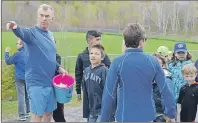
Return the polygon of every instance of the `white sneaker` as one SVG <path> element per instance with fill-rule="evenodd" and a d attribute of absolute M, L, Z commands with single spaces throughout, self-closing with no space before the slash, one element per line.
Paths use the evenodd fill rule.
<path fill-rule="evenodd" d="M 22 121 L 26 121 L 26 119 L 23 115 L 22 117 L 18 117 L 17 120 Z"/>

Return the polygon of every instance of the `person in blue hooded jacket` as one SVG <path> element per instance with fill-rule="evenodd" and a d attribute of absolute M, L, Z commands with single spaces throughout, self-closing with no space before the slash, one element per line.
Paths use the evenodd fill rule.
<path fill-rule="evenodd" d="M 15 52 L 11 57 L 9 53 L 10 52 L 10 48 L 8 46 L 5 50 L 5 53 L 4 58 L 7 65 L 14 65 L 15 80 L 15 84 L 17 92 L 18 104 L 18 120 L 23 121 L 25 121 L 28 116 L 29 118 L 30 109 L 29 104 L 29 100 L 26 88 L 25 75 L 26 58 L 25 53 L 23 42 L 19 39 L 16 44 L 17 46 L 18 52 Z"/>
<path fill-rule="evenodd" d="M 170 90 L 165 80 L 165 76 L 164 72 L 159 63 L 156 57 L 147 54 L 143 52 L 144 44 L 146 40 L 146 36 L 144 28 L 140 25 L 136 23 L 137 24 L 131 24 L 126 27 L 123 34 L 125 43 L 126 49 L 124 54 L 114 59 L 111 65 L 107 74 L 107 78 L 105 83 L 105 87 L 103 93 L 101 115 L 101 122 L 108 122 L 110 115 L 111 117 L 112 110 L 114 106 L 113 104 L 116 98 L 115 95 L 117 95 L 117 105 L 115 118 L 117 122 L 146 122 L 153 121 L 156 117 L 155 106 L 153 98 L 153 92 L 152 85 L 153 81 L 156 81 L 160 91 L 162 98 L 163 96 L 165 108 L 167 109 L 165 113 L 171 122 L 175 121 L 176 113 L 176 106 L 173 95 Z"/>
<path fill-rule="evenodd" d="M 172 56 L 171 60 L 168 64 L 168 69 L 171 73 L 172 75 L 172 79 L 174 86 L 174 92 L 175 102 L 177 102 L 179 94 L 180 89 L 183 85 L 187 84 L 186 83 L 183 77 L 182 72 L 181 72 L 184 65 L 192 63 L 192 59 L 191 61 L 192 56 L 189 53 L 187 49 L 186 43 L 184 42 L 178 42 L 176 43 L 175 43 L 173 56 Z"/>

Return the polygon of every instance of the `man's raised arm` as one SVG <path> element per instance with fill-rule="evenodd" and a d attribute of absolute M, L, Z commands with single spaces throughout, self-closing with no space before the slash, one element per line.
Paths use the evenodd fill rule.
<path fill-rule="evenodd" d="M 31 41 L 31 36 L 32 36 L 29 29 L 19 27 L 16 22 L 12 21 L 10 21 L 6 24 L 6 28 L 7 30 L 12 29 L 12 30 L 17 37 L 18 37 L 22 40 L 27 43 L 30 43 Z"/>

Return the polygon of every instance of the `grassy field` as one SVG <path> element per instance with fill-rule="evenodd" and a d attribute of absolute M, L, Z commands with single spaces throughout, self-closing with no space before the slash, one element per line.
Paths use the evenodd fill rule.
<path fill-rule="evenodd" d="M 55 31 L 54 36 L 57 42 L 57 49 L 61 56 L 71 56 L 69 55 L 76 56 L 79 52 L 83 51 L 86 46 L 85 33 L 81 33 L 65 32 L 56 32 Z M 104 45 L 106 53 L 111 54 L 120 54 L 121 52 L 121 43 L 123 39 L 123 37 L 118 35 L 104 35 L 106 34 L 102 35 L 102 44 Z M 173 50 L 174 44 L 176 42 L 171 41 L 154 39 L 148 39 L 145 46 L 144 51 L 149 52 L 155 52 L 158 46 L 163 45 L 169 47 L 170 50 Z M 2 35 L 2 53 L 4 53 L 4 50 L 7 45 L 13 49 L 12 52 L 16 51 L 16 42 L 17 38 L 13 33 L 9 32 L 3 32 Z M 198 50 L 198 42 L 197 44 L 193 43 L 187 43 L 187 46 L 189 50 Z"/>
<path fill-rule="evenodd" d="M 78 53 L 83 51 L 87 45 L 85 38 L 85 33 L 64 32 L 63 32 L 55 32 L 54 35 L 55 39 L 57 42 L 57 50 L 59 54 L 63 57 L 70 56 L 76 56 Z M 181 41 L 179 40 L 185 40 L 187 43 L 188 50 L 198 50 L 198 43 L 195 43 L 196 41 L 194 43 L 188 42 L 188 39 L 191 41 L 193 40 L 189 38 L 183 39 L 185 37 L 181 36 L 174 37 L 172 36 L 163 36 L 165 37 L 160 36 L 155 38 L 153 37 L 147 40 L 144 50 L 145 52 L 149 52 L 151 53 L 155 52 L 158 47 L 162 45 L 166 46 L 171 50 L 173 50 L 175 42 L 170 39 Z M 123 38 L 121 35 L 111 35 L 103 34 L 102 37 L 102 43 L 105 48 L 106 53 L 109 54 L 121 54 L 121 45 Z M 13 54 L 16 50 L 16 42 L 17 38 L 13 33 L 9 32 L 3 32 L 2 35 L 2 54 L 4 53 L 4 49 L 8 46 L 12 48 L 11 54 L 12 52 Z M 71 73 L 73 73 L 75 65 L 76 58 L 75 57 L 71 58 L 71 57 L 66 59 L 62 59 L 62 65 Z M 198 52 L 194 52 L 192 53 L 193 57 L 193 61 L 194 60 L 198 58 Z M 110 56 L 111 60 L 112 59 L 118 56 Z"/>

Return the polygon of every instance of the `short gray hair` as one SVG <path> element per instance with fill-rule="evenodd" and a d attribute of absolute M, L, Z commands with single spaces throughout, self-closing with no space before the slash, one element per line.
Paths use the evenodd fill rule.
<path fill-rule="evenodd" d="M 54 10 L 52 6 L 45 4 L 43 4 L 39 6 L 37 11 L 38 13 L 38 10 L 42 8 L 42 9 L 46 11 L 46 10 L 50 9 L 54 14 Z"/>

